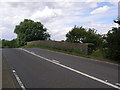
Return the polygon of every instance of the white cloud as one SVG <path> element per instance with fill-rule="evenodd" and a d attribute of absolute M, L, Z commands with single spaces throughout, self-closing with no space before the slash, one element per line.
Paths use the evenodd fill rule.
<path fill-rule="evenodd" d="M 1 38 L 4 39 L 2 38 L 7 38 L 7 40 L 10 40 L 16 38 L 17 35 L 14 33 L 14 31 L 9 28 L 5 27 L 2 27 L 0 24 L 0 28 L 2 35 L 0 35 Z"/>
<path fill-rule="evenodd" d="M 111 8 L 108 6 L 104 6 L 99 8 L 98 8 L 92 11 L 90 14 L 99 14 L 105 12 Z"/>
<path fill-rule="evenodd" d="M 55 31 L 52 31 L 51 35 L 52 33 L 52 38 L 51 36 L 52 40 L 56 40 L 58 41 L 67 39 L 66 38 L 66 35 L 69 31 L 70 30 L 73 28 L 71 27 L 63 26 L 65 27 L 59 28 L 58 27 L 53 30 Z M 52 27 L 51 29 L 53 29 Z"/>
<path fill-rule="evenodd" d="M 97 30 L 97 33 L 102 34 L 107 34 L 108 30 L 111 30 L 113 26 L 114 27 L 115 27 L 117 26 L 113 23 L 111 24 L 97 23 L 94 21 L 90 21 L 84 26 L 87 28 L 93 28 Z"/>
<path fill-rule="evenodd" d="M 60 9 L 51 9 L 47 6 L 45 6 L 44 10 L 40 11 L 41 10 L 36 11 L 30 18 L 34 20 L 39 20 L 44 21 L 42 20 L 47 20 L 47 21 L 52 18 L 63 15 L 62 10 Z"/>

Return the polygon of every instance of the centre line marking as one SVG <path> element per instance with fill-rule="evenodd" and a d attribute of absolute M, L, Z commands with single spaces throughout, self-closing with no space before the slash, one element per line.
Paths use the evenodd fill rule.
<path fill-rule="evenodd" d="M 118 83 L 114 83 L 119 86 L 120 86 L 120 84 Z"/>
<path fill-rule="evenodd" d="M 53 59 L 52 61 L 56 63 L 61 63 L 58 61 Z"/>
<path fill-rule="evenodd" d="M 29 51 L 25 49 L 21 48 L 19 48 L 19 49 L 31 54 L 38 57 L 50 62 L 62 67 L 77 73 L 92 79 L 107 85 L 112 87 L 115 88 L 120 89 L 120 87 L 117 86 L 113 84 L 100 79 L 95 77 L 82 72 L 67 66 L 59 63 L 54 62 L 51 60 L 41 56 L 34 53 L 32 53 Z"/>

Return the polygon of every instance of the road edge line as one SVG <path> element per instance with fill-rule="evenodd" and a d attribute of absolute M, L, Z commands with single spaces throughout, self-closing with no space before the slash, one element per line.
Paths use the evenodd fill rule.
<path fill-rule="evenodd" d="M 17 72 L 13 69 L 12 71 L 17 81 L 22 89 L 22 90 L 26 90 L 26 89 L 22 82 L 16 73 Z"/>

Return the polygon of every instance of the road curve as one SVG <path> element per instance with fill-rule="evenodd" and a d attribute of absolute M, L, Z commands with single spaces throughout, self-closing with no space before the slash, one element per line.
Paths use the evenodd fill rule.
<path fill-rule="evenodd" d="M 25 88 L 120 88 L 118 87 L 119 82 L 118 80 L 119 66 L 117 65 L 91 60 L 84 58 L 68 55 L 61 53 L 56 52 L 48 50 L 41 49 L 35 48 L 29 48 L 21 49 L 15 48 L 17 49 L 3 49 L 3 54 L 5 58 L 8 62 L 11 67 L 15 69 L 17 74 L 22 82 L 24 84 Z"/>

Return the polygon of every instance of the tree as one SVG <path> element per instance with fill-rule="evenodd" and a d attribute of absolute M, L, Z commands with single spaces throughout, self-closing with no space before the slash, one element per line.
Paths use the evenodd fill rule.
<path fill-rule="evenodd" d="M 111 31 L 110 29 L 107 34 L 107 40 L 106 38 L 107 44 L 107 54 L 106 52 L 107 57 L 113 59 L 120 60 L 120 27 L 116 28 L 118 27 L 113 27 Z M 120 21 L 116 21 L 118 22 L 115 21 L 114 22 L 119 24 L 120 25 L 120 23 L 119 23 Z"/>
<path fill-rule="evenodd" d="M 27 19 L 23 19 L 25 20 L 22 22 L 21 21 L 19 25 L 16 25 L 14 32 L 17 34 L 17 43 L 21 46 L 27 44 L 25 43 L 31 41 L 36 40 L 46 40 L 50 39 L 50 36 L 47 31 L 47 28 L 44 27 L 43 24 L 42 24 L 39 22 L 35 22 L 31 20 Z"/>
<path fill-rule="evenodd" d="M 96 47 L 100 47 L 102 43 L 102 36 L 101 35 L 96 33 L 97 31 L 94 29 L 89 28 L 86 32 L 85 38 L 81 41 L 84 43 L 93 43 Z"/>
<path fill-rule="evenodd" d="M 77 27 L 75 25 L 73 29 L 72 27 L 72 30 L 67 33 L 66 36 L 67 37 L 66 41 L 76 43 L 82 43 L 82 41 L 84 38 L 86 34 L 86 32 L 85 28 L 81 27 Z"/>
<path fill-rule="evenodd" d="M 101 45 L 102 41 L 101 35 L 100 34 L 96 34 L 96 30 L 95 29 L 91 29 L 89 28 L 88 30 L 82 27 L 77 27 L 75 26 L 72 30 L 67 33 L 66 36 L 67 37 L 66 41 L 76 43 L 91 43 L 95 44 L 96 47 L 99 47 Z"/>
<path fill-rule="evenodd" d="M 17 42 L 16 44 L 16 39 L 14 39 L 10 41 L 3 39 L 2 42 L 2 48 L 14 48 L 18 47 Z"/>
<path fill-rule="evenodd" d="M 9 46 L 9 41 L 4 39 L 2 41 L 2 48 L 8 48 Z"/>

